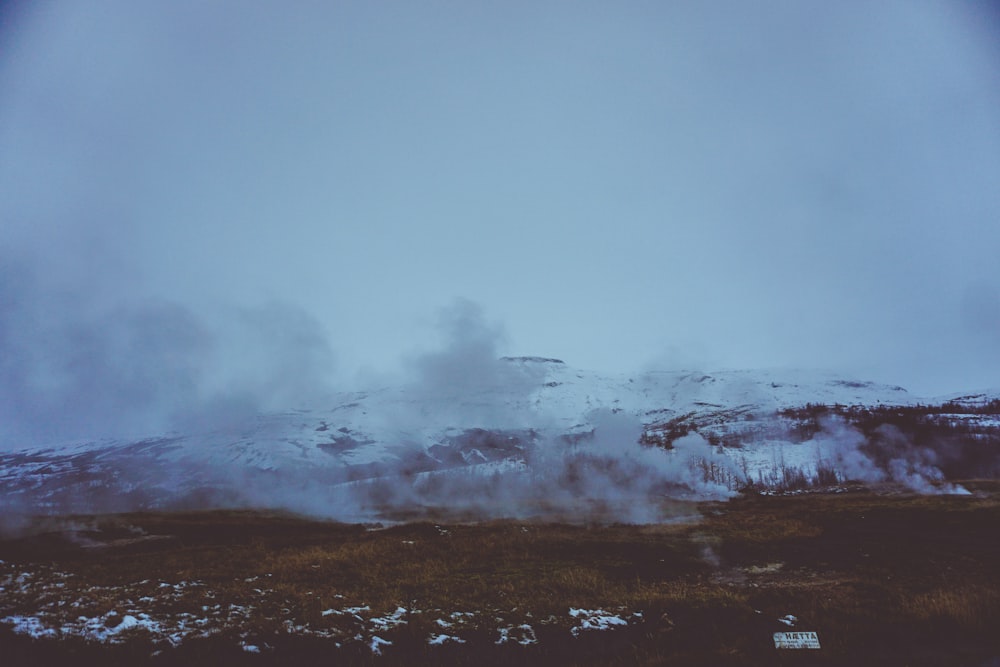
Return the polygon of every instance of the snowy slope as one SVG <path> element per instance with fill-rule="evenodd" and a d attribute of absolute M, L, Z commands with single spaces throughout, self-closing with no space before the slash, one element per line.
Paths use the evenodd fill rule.
<path fill-rule="evenodd" d="M 514 360 L 506 362 L 534 381 L 531 387 L 485 386 L 473 392 L 427 395 L 418 387 L 398 387 L 340 394 L 334 398 L 332 407 L 260 415 L 253 422 L 226 430 L 188 435 L 166 434 L 162 455 L 177 460 L 188 459 L 221 464 L 238 464 L 266 470 L 305 463 L 320 466 L 356 465 L 395 459 L 399 448 L 417 444 L 431 446 L 450 433 L 473 428 L 494 429 L 536 428 L 560 432 L 587 427 L 586 415 L 593 410 L 604 409 L 627 412 L 648 425 L 667 416 L 692 412 L 705 413 L 738 408 L 762 413 L 811 403 L 857 405 L 891 404 L 906 405 L 916 402 L 903 388 L 851 381 L 829 373 L 754 371 L 727 371 L 718 373 L 656 372 L 638 376 L 608 375 L 574 369 L 562 363 Z M 51 450 L 70 455 L 94 450 L 137 449 L 134 443 L 74 442 Z"/>
<path fill-rule="evenodd" d="M 602 465 L 621 469 L 620 478 L 642 477 L 644 469 L 659 469 L 659 477 L 627 493 L 644 493 L 672 482 L 692 487 L 702 484 L 677 464 L 680 450 L 688 454 L 688 467 L 712 460 L 725 470 L 730 486 L 776 464 L 775 445 L 785 446 L 788 421 L 776 413 L 812 404 L 851 406 L 912 406 L 924 403 L 899 387 L 857 381 L 830 373 L 798 371 L 651 372 L 638 375 L 608 375 L 573 368 L 557 360 L 526 357 L 502 359 L 487 380 L 442 387 L 415 384 L 335 395 L 327 406 L 262 415 L 248 423 L 198 433 L 166 434 L 136 442 L 101 441 L 68 443 L 59 447 L 0 454 L 0 493 L 7 507 L 58 512 L 73 504 L 99 510 L 166 507 L 177 503 L 233 505 L 266 504 L 344 516 L 335 507 L 357 508 L 358 485 L 365 484 L 364 506 L 417 502 L 400 488 L 460 486 L 469 474 L 492 478 L 502 475 L 522 477 L 507 493 L 535 494 L 540 483 L 568 486 L 561 476 L 573 456 L 604 457 Z M 801 447 L 788 450 L 787 456 L 814 472 L 822 452 Z M 654 461 L 635 442 L 641 438 L 668 447 L 684 434 L 686 438 L 669 454 L 658 450 Z M 453 502 L 468 490 L 457 489 L 446 496 L 421 490 L 418 502 Z M 981 392 L 952 398 L 983 406 L 1000 393 Z M 753 443 L 740 451 L 690 439 L 696 435 L 715 441 L 729 436 L 730 444 Z M 566 492 L 608 496 L 608 482 Z M 371 480 L 387 480 L 375 496 Z"/>

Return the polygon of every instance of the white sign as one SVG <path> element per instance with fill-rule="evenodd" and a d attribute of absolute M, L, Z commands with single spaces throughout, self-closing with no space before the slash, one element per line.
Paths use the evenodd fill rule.
<path fill-rule="evenodd" d="M 820 649 L 820 643 L 816 632 L 778 632 L 773 634 L 775 649 Z"/>

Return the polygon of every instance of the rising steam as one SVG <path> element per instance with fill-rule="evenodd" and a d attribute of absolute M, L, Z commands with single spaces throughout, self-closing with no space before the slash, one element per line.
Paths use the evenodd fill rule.
<path fill-rule="evenodd" d="M 10 260 L 0 262 L 0 451 L 69 439 L 141 437 L 173 430 L 199 430 L 244 421 L 265 410 L 283 409 L 328 394 L 333 355 L 321 328 L 307 313 L 287 304 L 273 303 L 255 308 L 222 307 L 209 315 L 167 300 L 137 299 L 105 304 L 80 289 L 48 287 L 28 268 Z"/>
<path fill-rule="evenodd" d="M 901 485 L 914 492 L 924 494 L 968 494 L 967 490 L 960 486 L 945 482 L 945 475 L 937 466 L 937 454 L 933 449 L 917 446 L 896 427 L 890 424 L 883 424 L 875 429 L 875 437 L 869 438 L 842 418 L 834 416 L 821 419 L 821 432 L 810 442 L 817 450 L 817 466 L 825 466 L 842 479 L 873 483 L 892 482 Z"/>
<path fill-rule="evenodd" d="M 546 380 L 546 365 L 533 358 L 503 358 L 505 333 L 472 302 L 461 300 L 439 313 L 440 347 L 407 358 L 388 409 L 367 417 L 370 428 L 384 436 L 385 457 L 364 463 L 267 465 L 266 445 L 254 450 L 263 463 L 253 463 L 227 453 L 244 444 L 297 442 L 287 420 L 270 422 L 261 414 L 326 399 L 332 351 L 319 326 L 302 311 L 279 303 L 255 309 L 230 309 L 208 316 L 166 301 L 139 301 L 102 309 L 77 294 L 47 292 L 33 287 L 30 275 L 7 267 L 0 298 L 0 393 L 5 445 L 112 436 L 98 466 L 88 454 L 68 454 L 63 470 L 78 471 L 83 477 L 51 477 L 32 490 L 51 513 L 218 507 L 282 508 L 345 521 L 400 520 L 433 516 L 482 519 L 538 516 L 590 521 L 651 522 L 676 517 L 675 499 L 723 499 L 754 483 L 780 488 L 791 470 L 804 485 L 823 483 L 822 470 L 832 471 L 837 481 L 894 482 L 921 493 L 964 491 L 944 482 L 935 451 L 915 446 L 897 428 L 881 426 L 871 438 L 841 418 L 822 418 L 818 432 L 808 442 L 774 441 L 767 446 L 810 456 L 808 464 L 796 467 L 774 462 L 771 479 L 746 464 L 747 450 L 719 447 L 695 431 L 673 438 L 665 447 L 643 444 L 646 427 L 640 415 L 605 406 L 583 412 L 576 424 L 567 424 L 537 397 Z M 39 506 L 9 475 L 1 489 L 8 527 L 17 525 L 16 515 L 39 511 Z M 330 456 L 364 443 L 365 435 L 341 427 L 328 409 L 318 430 L 331 431 Z M 160 456 L 194 435 L 202 445 L 177 458 Z M 137 437 L 177 430 L 178 435 L 138 441 Z"/>

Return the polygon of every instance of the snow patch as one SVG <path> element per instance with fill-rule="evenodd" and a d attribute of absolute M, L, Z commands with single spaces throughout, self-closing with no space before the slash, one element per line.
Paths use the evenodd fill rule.
<path fill-rule="evenodd" d="M 381 648 L 385 646 L 391 646 L 392 642 L 377 636 L 373 636 L 371 639 L 370 645 L 371 652 L 375 655 L 382 655 Z"/>
<path fill-rule="evenodd" d="M 0 619 L 0 622 L 12 625 L 13 632 L 20 634 L 25 634 L 35 638 L 51 637 L 53 638 L 58 635 L 57 631 L 52 628 L 45 627 L 38 617 L 14 615 Z"/>
<path fill-rule="evenodd" d="M 569 609 L 569 615 L 580 622 L 579 626 L 574 626 L 571 630 L 572 636 L 579 636 L 582 632 L 589 631 L 602 631 L 611 629 L 615 627 L 627 626 L 627 621 L 618 615 L 610 613 L 602 609 L 589 610 L 574 608 Z"/>
<path fill-rule="evenodd" d="M 517 626 L 503 627 L 498 628 L 499 637 L 495 644 L 500 645 L 511 642 L 526 646 L 539 643 L 533 627 L 527 624 L 522 624 Z"/>

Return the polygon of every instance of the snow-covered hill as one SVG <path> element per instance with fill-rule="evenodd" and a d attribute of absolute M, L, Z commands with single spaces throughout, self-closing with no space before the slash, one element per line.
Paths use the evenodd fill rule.
<path fill-rule="evenodd" d="M 996 448 L 997 417 L 989 412 L 1000 392 L 985 392 L 928 401 L 917 399 L 899 387 L 857 381 L 828 373 L 797 371 L 651 372 L 639 375 L 606 375 L 573 368 L 556 359 L 516 357 L 502 359 L 482 375 L 433 385 L 417 383 L 335 395 L 326 406 L 262 415 L 248 423 L 191 433 L 162 434 L 139 441 L 88 441 L 0 454 L 0 499 L 8 514 L 214 506 L 270 506 L 350 520 L 386 516 L 420 507 L 445 507 L 490 516 L 531 513 L 542 507 L 586 507 L 593 503 L 631 507 L 624 518 L 638 520 L 655 511 L 650 502 L 667 495 L 721 496 L 749 483 L 781 488 L 793 481 L 860 479 L 900 481 L 927 490 L 943 478 L 938 454 L 896 442 L 897 455 L 883 461 L 871 451 L 873 435 L 852 424 L 852 414 L 891 411 L 906 415 L 924 405 L 948 403 L 954 425 L 973 428 L 982 448 Z M 807 406 L 832 406 L 826 411 L 803 413 Z M 985 456 L 987 469 L 997 455 Z"/>

